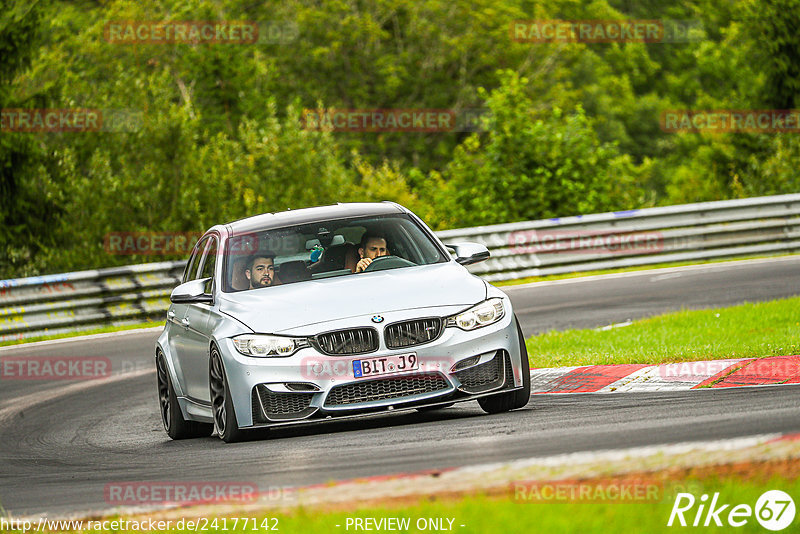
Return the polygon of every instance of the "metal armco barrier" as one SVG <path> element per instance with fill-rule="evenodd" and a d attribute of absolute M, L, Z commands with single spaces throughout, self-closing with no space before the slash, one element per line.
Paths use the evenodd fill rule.
<path fill-rule="evenodd" d="M 694 261 L 761 255 L 794 253 L 800 250 L 800 194 L 786 195 L 653 208 L 441 231 L 436 234 L 446 243 L 469 241 L 482 243 L 492 252 L 489 260 L 469 266 L 469 270 L 490 282 L 571 272 L 626 267 L 669 262 Z M 106 325 L 133 324 L 148 320 L 163 320 L 169 304 L 169 293 L 179 282 L 185 262 L 163 262 L 133 266 L 0 281 L 0 341 L 95 328 Z"/>
<path fill-rule="evenodd" d="M 169 296 L 172 290 L 179 282 L 186 262 L 175 262 L 165 262 L 0 281 L 0 341 L 91 329 L 109 325 L 137 324 L 145 321 L 163 319 L 169 304 Z"/>
<path fill-rule="evenodd" d="M 489 281 L 497 281 L 591 270 L 609 269 L 670 262 L 696 261 L 747 256 L 791 253 L 800 250 L 800 194 L 785 195 L 682 205 L 532 221 L 444 231 L 437 234 L 444 242 L 472 241 L 484 244 L 491 252 L 491 259 L 469 267 L 470 271 Z"/>

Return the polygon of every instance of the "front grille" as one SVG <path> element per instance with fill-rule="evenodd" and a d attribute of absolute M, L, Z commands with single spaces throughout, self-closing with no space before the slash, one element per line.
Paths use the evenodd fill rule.
<path fill-rule="evenodd" d="M 378 336 L 376 331 L 372 328 L 359 328 L 329 332 L 316 336 L 316 343 L 321 352 L 330 355 L 348 355 L 368 353 L 378 349 Z"/>
<path fill-rule="evenodd" d="M 503 385 L 505 378 L 511 367 L 510 362 L 503 351 L 498 351 L 491 361 L 454 373 L 461 383 L 461 389 L 466 392 L 475 394 L 493 390 Z"/>
<path fill-rule="evenodd" d="M 269 420 L 296 419 L 305 417 L 316 411 L 316 408 L 310 406 L 314 393 L 276 393 L 271 391 L 262 385 L 256 386 L 258 396 L 257 400 L 254 393 L 254 401 L 253 405 L 255 422 L 265 422 Z M 260 404 L 256 404 L 260 399 Z"/>
<path fill-rule="evenodd" d="M 443 321 L 439 318 L 427 318 L 395 323 L 387 326 L 384 331 L 384 337 L 387 347 L 392 349 L 416 346 L 430 342 L 438 338 L 442 331 L 442 327 Z"/>
<path fill-rule="evenodd" d="M 423 374 L 409 377 L 397 377 L 365 381 L 333 387 L 325 401 L 325 406 L 338 406 L 374 401 L 399 398 L 449 389 L 449 383 L 439 374 Z"/>

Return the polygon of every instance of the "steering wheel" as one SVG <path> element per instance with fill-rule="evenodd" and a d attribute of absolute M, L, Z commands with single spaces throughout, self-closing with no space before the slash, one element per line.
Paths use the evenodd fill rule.
<path fill-rule="evenodd" d="M 381 256 L 374 258 L 370 264 L 365 268 L 363 272 L 369 272 L 385 270 L 415 265 L 413 262 L 397 256 L 391 255 Z"/>

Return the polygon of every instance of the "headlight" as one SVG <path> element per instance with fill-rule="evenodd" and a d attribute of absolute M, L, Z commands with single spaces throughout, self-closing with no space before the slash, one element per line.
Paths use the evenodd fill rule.
<path fill-rule="evenodd" d="M 307 339 L 267 335 L 249 334 L 238 336 L 232 339 L 234 345 L 239 352 L 247 356 L 262 357 L 285 357 L 289 356 L 300 349 L 309 346 Z"/>
<path fill-rule="evenodd" d="M 503 302 L 501 298 L 492 298 L 476 305 L 469 309 L 454 316 L 449 317 L 447 321 L 447 327 L 454 326 L 468 331 L 495 323 L 499 321 L 504 317 L 505 313 Z"/>

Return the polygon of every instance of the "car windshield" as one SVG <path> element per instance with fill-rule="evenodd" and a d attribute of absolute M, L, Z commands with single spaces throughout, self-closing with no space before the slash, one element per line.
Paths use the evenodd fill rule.
<path fill-rule="evenodd" d="M 361 271 L 367 272 L 424 265 L 449 261 L 449 256 L 407 215 L 392 215 L 331 220 L 253 232 L 228 238 L 226 245 L 223 291 L 230 292 L 295 283 L 339 276 L 359 276 Z M 359 266 L 363 256 L 370 259 Z"/>

